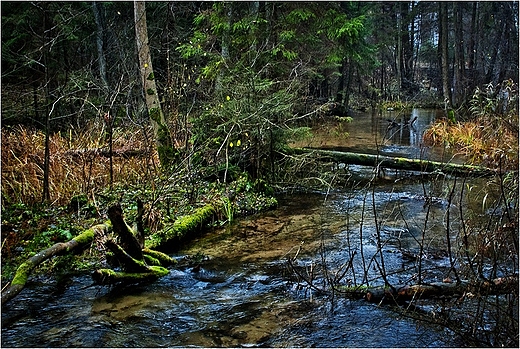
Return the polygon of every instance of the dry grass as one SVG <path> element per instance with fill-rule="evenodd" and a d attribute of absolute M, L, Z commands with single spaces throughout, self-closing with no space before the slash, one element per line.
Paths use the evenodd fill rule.
<path fill-rule="evenodd" d="M 518 129 L 512 126 L 517 124 L 503 118 L 498 118 L 480 117 L 471 121 L 452 123 L 446 119 L 439 120 L 428 129 L 424 136 L 425 142 L 430 145 L 444 145 L 445 147 L 452 148 L 464 154 L 467 158 L 469 162 L 476 164 L 483 164 L 491 168 L 514 169 L 518 169 Z"/>
<path fill-rule="evenodd" d="M 93 149 L 109 149 L 104 123 L 98 121 L 92 123 L 81 129 L 71 129 L 65 134 L 54 133 L 50 137 L 50 174 L 49 179 L 51 204 L 64 205 L 75 195 L 86 194 L 90 197 L 94 193 L 108 188 L 110 183 L 109 158 L 93 151 Z M 42 201 L 45 136 L 42 131 L 17 126 L 2 129 L 2 145 L 1 150 L 2 206 L 14 203 L 34 204 Z M 113 151 L 120 151 L 136 149 L 150 149 L 149 155 L 136 157 L 113 157 L 113 185 L 138 184 L 150 179 L 155 175 L 155 168 L 158 163 L 158 157 L 154 147 L 148 145 L 141 129 L 114 129 L 113 142 Z"/>

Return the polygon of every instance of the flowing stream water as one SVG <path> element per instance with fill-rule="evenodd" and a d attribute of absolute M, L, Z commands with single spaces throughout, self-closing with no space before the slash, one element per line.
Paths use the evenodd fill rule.
<path fill-rule="evenodd" d="M 2 309 L 2 347 L 201 347 L 435 347 L 458 346 L 453 335 L 447 330 L 406 317 L 388 307 L 369 303 L 365 300 L 324 294 L 319 289 L 327 290 L 323 270 L 336 274 L 337 282 L 348 285 L 361 282 L 363 269 L 367 270 L 366 277 L 372 281 L 380 278 L 380 254 L 377 248 L 377 231 L 384 240 L 382 251 L 386 271 L 399 271 L 388 275 L 390 283 L 403 283 L 414 280 L 414 262 L 405 259 L 399 251 L 416 251 L 422 231 L 428 231 L 428 249 L 432 257 L 425 258 L 423 267 L 429 280 L 441 280 L 449 263 L 445 250 L 445 214 L 453 208 L 443 198 L 443 186 L 413 179 L 379 181 L 371 190 L 361 187 L 313 194 L 287 193 L 280 195 L 278 209 L 237 220 L 231 225 L 212 230 L 194 240 L 174 256 L 183 262 L 185 256 L 205 255 L 198 268 L 187 266 L 172 268 L 170 274 L 151 284 L 123 288 L 91 287 L 90 275 L 74 276 L 65 285 L 47 281 L 31 281 L 21 294 Z M 387 112 L 382 115 L 358 114 L 351 123 L 326 125 L 316 129 L 316 138 L 299 146 L 314 146 L 363 152 L 379 151 L 384 154 L 439 160 L 447 156 L 441 150 L 424 147 L 421 142 L 423 129 L 436 118 L 436 111 L 415 109 L 410 113 Z M 365 177 L 371 177 L 374 169 L 352 166 L 349 170 Z M 313 280 L 312 286 L 295 276 L 295 269 Z M 434 202 L 426 210 L 425 191 Z M 296 256 L 292 269 L 286 260 Z M 399 124 L 392 127 L 387 118 Z M 410 126 L 405 123 L 418 117 Z M 351 259 L 350 267 L 344 266 Z"/>

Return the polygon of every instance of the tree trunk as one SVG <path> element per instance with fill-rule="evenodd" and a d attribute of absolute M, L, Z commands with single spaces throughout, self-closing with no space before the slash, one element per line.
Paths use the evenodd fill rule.
<path fill-rule="evenodd" d="M 46 114 L 45 119 L 45 145 L 44 156 L 43 179 L 43 183 L 42 202 L 44 203 L 50 201 L 50 186 L 49 182 L 50 162 L 50 110 L 49 106 L 51 102 L 51 91 L 50 93 L 51 86 L 48 59 L 48 37 L 50 29 L 48 29 L 48 20 L 49 22 L 45 3 L 42 7 L 44 12 L 43 17 L 43 25 L 44 31 L 42 49 L 43 60 L 45 75 Z"/>
<path fill-rule="evenodd" d="M 397 38 L 396 59 L 396 63 L 395 61 L 397 72 L 397 78 L 398 96 L 400 96 L 402 87 L 402 66 L 403 52 L 402 33 L 401 35 L 402 27 L 402 21 L 400 9 L 400 4 L 396 7 L 397 29 Z"/>
<path fill-rule="evenodd" d="M 174 147 L 165 117 L 160 104 L 152 63 L 147 32 L 145 1 L 134 1 L 135 29 L 141 79 L 148 111 L 154 131 L 156 140 L 156 144 L 161 165 L 166 168 L 172 165 L 175 161 L 177 155 Z"/>
<path fill-rule="evenodd" d="M 470 27 L 469 41 L 467 54 L 468 58 L 468 68 L 471 73 L 475 66 L 476 48 L 477 28 L 477 16 L 478 2 L 474 2 L 472 6 L 471 22 Z"/>
<path fill-rule="evenodd" d="M 123 212 L 121 206 L 118 204 L 111 206 L 108 210 L 108 215 L 112 223 L 114 233 L 118 236 L 120 240 L 120 244 L 125 252 L 129 254 L 134 259 L 142 261 L 143 259 L 142 247 L 139 242 L 133 231 L 126 223 L 123 216 Z"/>
<path fill-rule="evenodd" d="M 445 109 L 448 110 L 453 108 L 450 85 L 449 72 L 448 47 L 448 11 L 446 2 L 440 2 L 439 5 L 439 48 L 440 62 L 442 81 L 443 95 L 445 103 Z"/>
<path fill-rule="evenodd" d="M 109 285 L 120 282 L 129 283 L 135 283 L 154 280 L 170 273 L 163 265 L 170 265 L 174 263 L 173 259 L 159 252 L 148 249 L 144 250 L 137 236 L 138 233 L 128 226 L 124 219 L 122 210 L 120 204 L 115 204 L 108 208 L 108 215 L 112 224 L 114 233 L 118 238 L 119 244 L 113 240 L 109 240 L 104 244 L 113 254 L 112 263 L 122 267 L 122 271 L 115 271 L 111 269 L 98 269 L 92 275 L 94 282 L 101 285 Z"/>
<path fill-rule="evenodd" d="M 437 162 L 418 159 L 413 159 L 392 157 L 377 155 L 316 149 L 308 148 L 292 148 L 285 151 L 290 154 L 310 154 L 318 156 L 324 161 L 331 161 L 348 164 L 388 168 L 410 171 L 429 172 L 435 172 L 439 171 L 445 173 L 458 176 L 491 176 L 499 173 L 494 170 L 477 166 Z"/>
<path fill-rule="evenodd" d="M 95 21 L 97 29 L 96 32 L 96 44 L 98 56 L 98 61 L 100 78 L 102 82 L 104 90 L 108 92 L 108 82 L 106 68 L 106 60 L 103 47 L 104 45 L 104 39 L 105 24 L 103 18 L 103 14 L 102 10 L 103 6 L 103 3 L 93 2 L 92 7 Z"/>
<path fill-rule="evenodd" d="M 220 69 L 216 79 L 215 85 L 215 89 L 217 92 L 221 92 L 223 88 L 223 84 L 222 80 L 224 79 L 226 72 L 230 63 L 230 57 L 231 35 L 231 31 L 233 12 L 233 8 L 234 4 L 231 2 L 224 2 L 222 5 L 226 15 L 226 24 L 222 33 L 221 46 L 222 67 Z"/>
<path fill-rule="evenodd" d="M 103 285 L 111 285 L 117 283 L 132 283 L 149 282 L 166 275 L 170 272 L 163 266 L 174 264 L 174 260 L 168 256 L 160 252 L 149 249 L 143 249 L 142 245 L 137 236 L 139 232 L 135 231 L 127 225 L 124 219 L 122 210 L 120 204 L 114 204 L 108 210 L 108 214 L 113 226 L 114 233 L 118 236 L 119 244 L 112 240 L 108 240 L 105 244 L 108 249 L 113 253 L 114 257 L 113 261 L 117 264 L 122 267 L 122 271 L 117 271 L 110 269 L 98 269 L 92 275 L 93 280 L 96 284 Z"/>
<path fill-rule="evenodd" d="M 453 19 L 455 31 L 454 30 L 455 37 L 454 54 L 455 58 L 454 71 L 453 98 L 453 102 L 455 106 L 460 106 L 464 100 L 464 88 L 463 84 L 465 65 L 463 40 L 464 42 L 463 31 L 463 23 L 461 3 L 455 2 L 453 5 Z"/>

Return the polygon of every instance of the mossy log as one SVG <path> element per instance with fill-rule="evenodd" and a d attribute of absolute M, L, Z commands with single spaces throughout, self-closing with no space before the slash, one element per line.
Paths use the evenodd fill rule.
<path fill-rule="evenodd" d="M 489 281 L 484 281 L 472 282 L 468 281 L 452 282 L 440 282 L 424 284 L 410 285 L 406 285 L 390 287 L 389 286 L 372 288 L 367 291 L 365 297 L 369 302 L 380 303 L 397 303 L 410 301 L 415 299 L 439 298 L 444 297 L 449 298 L 460 297 L 465 294 L 482 295 L 507 294 L 518 290 L 518 275 L 497 278 Z"/>
<path fill-rule="evenodd" d="M 106 234 L 112 229 L 112 225 L 110 221 L 106 221 L 105 223 L 94 226 L 86 230 L 68 242 L 58 243 L 44 250 L 37 253 L 19 266 L 13 279 L 8 287 L 1 293 L 1 303 L 2 305 L 13 298 L 22 291 L 30 275 L 34 268 L 46 260 L 58 255 L 62 255 L 80 251 L 86 246 L 93 241 L 96 234 Z"/>
<path fill-rule="evenodd" d="M 164 266 L 164 267 L 173 265 L 177 263 L 177 261 L 166 254 L 159 251 L 148 249 L 150 248 L 144 248 L 143 251 L 143 256 L 147 263 L 149 265 Z"/>
<path fill-rule="evenodd" d="M 148 266 L 146 271 L 133 273 L 129 272 L 123 272 L 115 271 L 111 269 L 99 269 L 93 272 L 92 277 L 95 283 L 99 285 L 110 285 L 118 283 L 126 283 L 131 284 L 141 282 L 150 282 L 155 280 L 168 274 L 169 270 L 163 267 L 159 266 Z"/>
<path fill-rule="evenodd" d="M 208 204 L 195 210 L 192 214 L 178 218 L 174 223 L 168 224 L 161 230 L 151 236 L 150 239 L 145 242 L 146 247 L 150 249 L 157 249 L 166 246 L 171 247 L 186 238 L 190 234 L 198 231 L 212 220 L 216 212 L 215 205 Z"/>
<path fill-rule="evenodd" d="M 123 212 L 120 204 L 115 204 L 110 206 L 107 213 L 113 226 L 113 230 L 115 234 L 119 237 L 121 246 L 132 258 L 139 260 L 143 260 L 142 246 L 141 246 L 137 237 L 137 232 L 136 232 L 126 224 L 123 216 Z"/>
<path fill-rule="evenodd" d="M 113 231 L 120 241 L 117 243 L 113 240 L 109 240 L 104 244 L 113 254 L 118 264 L 124 271 L 115 271 L 111 269 L 99 269 L 93 272 L 92 277 L 95 284 L 104 285 L 111 285 L 117 283 L 136 283 L 152 281 L 163 276 L 167 275 L 169 271 L 164 266 L 173 264 L 175 261 L 168 256 L 160 252 L 148 248 L 143 249 L 138 237 L 139 232 L 133 229 L 125 222 L 122 210 L 120 204 L 114 204 L 108 210 L 108 214 L 113 226 Z"/>
<path fill-rule="evenodd" d="M 418 159 L 411 159 L 400 157 L 391 157 L 378 155 L 337 151 L 311 148 L 288 148 L 285 153 L 292 154 L 307 154 L 319 156 L 324 160 L 348 164 L 377 167 L 389 168 L 408 171 L 431 172 L 440 172 L 450 174 L 456 176 L 469 176 L 480 177 L 497 175 L 497 171 L 488 168 L 477 166 L 438 162 Z"/>

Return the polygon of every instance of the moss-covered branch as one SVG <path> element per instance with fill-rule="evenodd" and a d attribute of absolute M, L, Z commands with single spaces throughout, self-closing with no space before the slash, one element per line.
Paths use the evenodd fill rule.
<path fill-rule="evenodd" d="M 209 204 L 195 210 L 191 215 L 181 217 L 173 223 L 168 225 L 160 231 L 152 235 L 149 240 L 146 241 L 146 247 L 152 249 L 156 249 L 163 246 L 175 244 L 180 242 L 188 235 L 199 230 L 213 219 L 216 209 L 214 205 Z"/>
<path fill-rule="evenodd" d="M 411 159 L 399 157 L 392 157 L 377 155 L 327 150 L 307 148 L 290 148 L 285 151 L 289 154 L 307 154 L 319 156 L 328 161 L 333 161 L 348 164 L 388 168 L 410 171 L 429 172 L 435 172 L 437 171 L 457 176 L 491 176 L 497 174 L 495 170 L 479 166 L 455 164 L 451 163 L 446 163 L 416 159 Z"/>
<path fill-rule="evenodd" d="M 112 225 L 110 221 L 91 227 L 69 241 L 64 243 L 58 243 L 44 250 L 37 253 L 19 266 L 13 279 L 8 287 L 2 292 L 1 299 L 1 303 L 3 304 L 10 300 L 22 291 L 30 275 L 34 268 L 46 260 L 58 255 L 62 255 L 80 251 L 87 245 L 93 241 L 96 234 L 106 234 L 112 229 Z"/>
<path fill-rule="evenodd" d="M 98 269 L 91 275 L 95 283 L 101 285 L 110 285 L 118 283 L 128 283 L 130 284 L 140 282 L 148 282 L 153 281 L 168 274 L 169 270 L 163 267 L 159 266 L 148 266 L 147 271 L 141 272 L 135 272 L 135 273 L 115 271 L 111 269 Z"/>
<path fill-rule="evenodd" d="M 518 290 L 518 274 L 484 281 L 468 281 L 452 282 L 448 283 L 444 282 L 438 282 L 426 284 L 406 285 L 391 287 L 377 287 L 367 290 L 365 297 L 370 302 L 380 303 L 389 302 L 391 303 L 408 301 L 419 298 L 459 297 L 468 292 L 478 295 L 505 294 Z"/>

